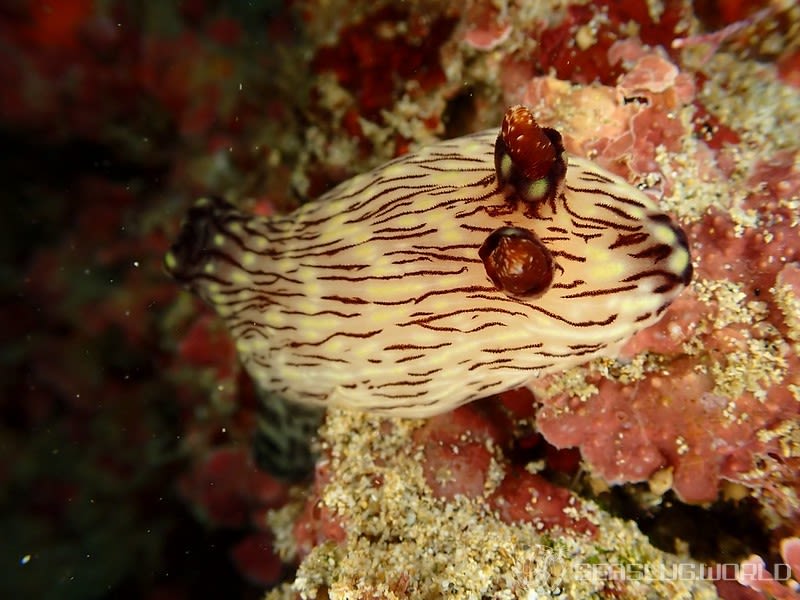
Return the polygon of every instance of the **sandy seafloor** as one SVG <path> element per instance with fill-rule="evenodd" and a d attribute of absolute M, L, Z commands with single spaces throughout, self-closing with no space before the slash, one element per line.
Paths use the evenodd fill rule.
<path fill-rule="evenodd" d="M 4 566 L 2 598 L 437 598 L 759 598 L 761 591 L 796 598 L 789 582 L 733 581 L 737 566 L 751 556 L 800 567 L 792 540 L 800 534 L 800 243 L 800 17 L 793 3 L 664 2 L 372 2 L 156 3 L 28 0 L 0 4 L 0 70 L 7 87 L 0 102 L 0 130 L 4 143 L 0 289 L 4 338 L 0 371 L 0 553 Z M 590 158 L 645 190 L 679 221 L 689 237 L 696 277 L 658 324 L 634 337 L 617 359 L 603 359 L 533 383 L 532 390 L 487 399 L 430 421 L 390 419 L 338 410 L 330 411 L 315 443 L 321 455 L 312 482 L 290 486 L 256 469 L 249 454 L 259 400 L 238 363 L 233 342 L 213 313 L 167 278 L 160 262 L 194 198 L 213 193 L 259 215 L 287 212 L 349 177 L 425 144 L 498 125 L 506 106 L 526 103 L 541 122 L 562 132 L 568 152 Z M 700 577 L 703 566 L 725 577 Z"/>

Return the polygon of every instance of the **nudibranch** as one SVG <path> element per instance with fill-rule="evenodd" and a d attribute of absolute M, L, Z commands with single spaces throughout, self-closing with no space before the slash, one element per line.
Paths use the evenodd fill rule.
<path fill-rule="evenodd" d="M 558 131 L 538 126 L 529 109 L 519 106 L 507 110 L 500 131 L 490 130 L 431 145 L 347 181 L 289 215 L 266 218 L 244 214 L 222 199 L 202 199 L 191 209 L 178 239 L 165 259 L 167 271 L 202 297 L 225 320 L 246 369 L 262 389 L 294 402 L 372 411 L 404 417 L 427 417 L 476 399 L 524 385 L 541 375 L 614 353 L 636 332 L 654 323 L 691 279 L 692 268 L 685 234 L 652 200 L 634 186 L 585 159 L 566 154 Z"/>

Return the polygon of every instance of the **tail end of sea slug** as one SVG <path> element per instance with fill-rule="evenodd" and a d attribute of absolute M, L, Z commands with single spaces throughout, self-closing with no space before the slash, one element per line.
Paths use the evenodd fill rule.
<path fill-rule="evenodd" d="M 203 198 L 198 200 L 188 212 L 177 239 L 164 257 L 164 265 L 167 272 L 176 280 L 189 287 L 195 287 L 199 280 L 213 276 L 212 269 L 208 266 L 213 264 L 220 245 L 218 237 L 222 235 L 227 217 L 232 214 L 238 214 L 237 209 L 230 203 L 219 198 Z"/>

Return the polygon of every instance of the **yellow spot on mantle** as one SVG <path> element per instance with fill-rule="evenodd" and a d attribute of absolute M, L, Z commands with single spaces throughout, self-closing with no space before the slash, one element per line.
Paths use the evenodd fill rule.
<path fill-rule="evenodd" d="M 688 265 L 689 261 L 689 253 L 681 249 L 676 249 L 669 258 L 668 264 L 671 271 L 675 273 L 682 273 Z"/>
<path fill-rule="evenodd" d="M 673 230 L 666 226 L 660 225 L 653 228 L 652 233 L 654 239 L 661 243 L 670 245 L 674 245 L 677 241 L 676 236 Z"/>
<path fill-rule="evenodd" d="M 593 274 L 593 278 L 600 280 L 615 281 L 625 272 L 625 265 L 613 254 L 604 250 L 598 250 L 591 256 L 592 264 L 591 269 Z"/>

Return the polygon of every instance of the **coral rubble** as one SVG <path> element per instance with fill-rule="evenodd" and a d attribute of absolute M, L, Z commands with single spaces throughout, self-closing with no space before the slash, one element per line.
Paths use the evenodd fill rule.
<path fill-rule="evenodd" d="M 510 467 L 500 447 L 507 435 L 493 418 L 491 410 L 477 403 L 429 421 L 385 420 L 360 414 L 332 411 L 321 433 L 323 453 L 312 494 L 296 505 L 290 505 L 271 516 L 282 556 L 303 558 L 292 588 L 303 597 L 379 597 L 383 598 L 454 597 L 526 598 L 556 595 L 573 598 L 607 594 L 618 598 L 661 597 L 716 598 L 713 585 L 701 579 L 685 581 L 657 575 L 678 568 L 679 558 L 653 548 L 633 524 L 609 516 L 591 502 L 585 502 L 524 468 Z M 615 570 L 622 574 L 629 566 L 649 575 L 640 582 L 615 578 Z M 291 593 L 288 587 L 266 596 L 276 599 Z M 698 564 L 685 559 L 681 568 L 702 569 Z"/>

